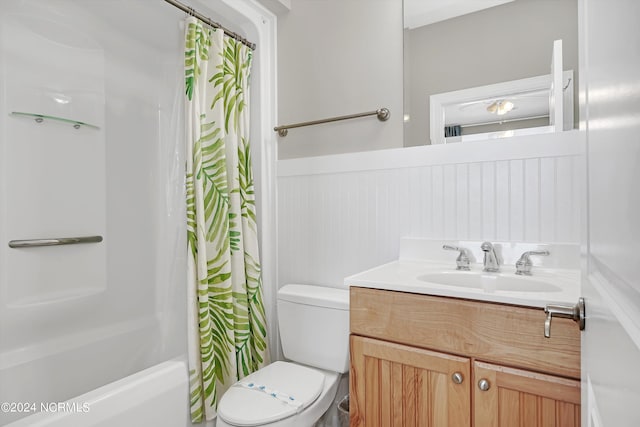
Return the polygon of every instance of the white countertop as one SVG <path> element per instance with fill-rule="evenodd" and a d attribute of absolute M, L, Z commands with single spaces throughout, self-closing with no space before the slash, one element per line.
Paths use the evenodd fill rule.
<path fill-rule="evenodd" d="M 437 261 L 415 260 L 397 260 L 345 278 L 344 285 L 439 296 L 452 297 L 533 307 L 544 307 L 548 304 L 563 304 L 574 305 L 578 300 L 580 293 L 580 275 L 578 270 L 549 269 L 534 267 L 532 276 L 516 276 L 514 265 L 502 265 L 500 273 L 484 273 L 480 264 L 472 264 L 470 272 L 458 272 L 451 262 L 445 264 Z M 445 285 L 418 279 L 428 274 L 479 276 L 475 278 L 484 284 L 481 288 Z M 520 290 L 514 290 L 506 288 L 494 289 L 491 284 L 496 278 L 522 281 L 533 281 L 542 282 L 557 290 L 528 292 L 525 286 L 519 286 Z"/>

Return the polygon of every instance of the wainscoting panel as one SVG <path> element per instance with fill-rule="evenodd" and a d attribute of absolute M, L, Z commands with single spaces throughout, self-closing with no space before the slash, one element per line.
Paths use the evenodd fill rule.
<path fill-rule="evenodd" d="M 340 286 L 346 276 L 397 258 L 400 237 L 417 237 L 446 240 L 522 241 L 548 243 L 580 243 L 580 197 L 582 190 L 583 157 L 577 153 L 570 155 L 529 157 L 509 160 L 453 163 L 379 169 L 356 167 L 354 171 L 309 172 L 291 173 L 292 163 L 287 164 L 289 172 L 278 177 L 279 283 L 314 283 Z"/>

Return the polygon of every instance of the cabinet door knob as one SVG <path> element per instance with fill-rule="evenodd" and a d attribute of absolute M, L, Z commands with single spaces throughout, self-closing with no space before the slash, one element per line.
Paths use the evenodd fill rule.
<path fill-rule="evenodd" d="M 478 388 L 483 391 L 486 391 L 490 389 L 490 383 L 489 381 L 485 379 L 481 379 L 478 383 Z"/>
<path fill-rule="evenodd" d="M 463 383 L 464 379 L 464 377 L 460 372 L 456 372 L 452 374 L 452 380 L 455 384 L 459 384 Z"/>

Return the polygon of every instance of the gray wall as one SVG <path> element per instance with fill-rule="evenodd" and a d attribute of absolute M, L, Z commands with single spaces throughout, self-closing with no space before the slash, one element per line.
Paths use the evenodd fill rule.
<path fill-rule="evenodd" d="M 405 78 L 405 104 L 411 117 L 410 122 L 404 124 L 404 146 L 429 144 L 429 95 L 541 75 L 549 74 L 553 40 L 563 39 L 563 69 L 574 69 L 574 76 L 578 81 L 578 21 L 577 0 L 517 0 L 510 3 L 415 29 L 405 32 L 406 63 Z M 578 118 L 577 83 L 574 87 L 575 99 L 574 104 L 575 117 Z"/>
<path fill-rule="evenodd" d="M 278 137 L 279 159 L 402 147 L 403 75 L 402 0 L 293 0 L 290 11 L 278 17 L 278 124 L 285 124 L 369 111 L 382 107 L 390 108 L 391 118 L 386 122 L 379 122 L 375 116 L 291 130 L 286 138 Z"/>

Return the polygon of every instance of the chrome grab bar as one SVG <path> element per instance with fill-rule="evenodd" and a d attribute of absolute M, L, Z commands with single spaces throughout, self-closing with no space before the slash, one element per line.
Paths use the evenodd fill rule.
<path fill-rule="evenodd" d="M 48 246 L 53 246 L 88 243 L 97 243 L 103 241 L 103 237 L 98 235 L 94 236 L 70 237 L 37 239 L 21 240 L 12 240 L 7 244 L 12 248 L 26 248 Z"/>
<path fill-rule="evenodd" d="M 376 115 L 379 121 L 385 121 L 389 119 L 390 115 L 389 109 L 383 107 L 374 111 L 365 112 L 363 113 L 353 114 L 335 117 L 317 120 L 285 125 L 274 127 L 274 131 L 276 131 L 280 137 L 286 137 L 289 129 L 308 126 L 344 120 Z"/>

